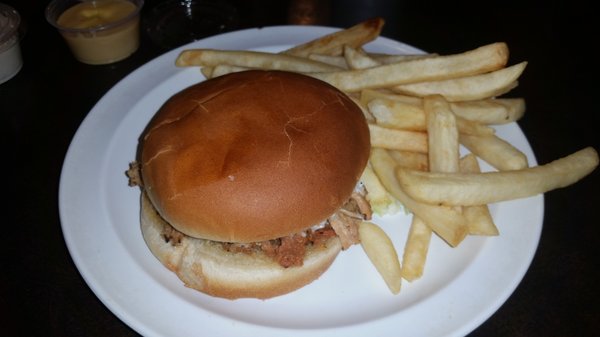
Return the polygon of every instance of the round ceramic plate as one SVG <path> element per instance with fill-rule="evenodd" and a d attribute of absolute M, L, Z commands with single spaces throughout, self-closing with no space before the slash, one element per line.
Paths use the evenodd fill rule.
<path fill-rule="evenodd" d="M 297 26 L 245 30 L 216 36 L 189 44 L 165 54 L 139 68 L 114 86 L 92 109 L 78 130 L 67 153 L 60 181 L 59 204 L 63 232 L 70 253 L 84 279 L 101 301 L 123 321 L 144 336 L 187 336 L 192 335 L 225 336 L 241 334 L 245 336 L 326 336 L 334 330 L 344 336 L 396 336 L 401 333 L 408 336 L 459 336 L 467 334 L 492 315 L 514 290 L 527 270 L 537 247 L 543 222 L 543 195 L 489 206 L 501 234 L 496 237 L 468 237 L 456 248 L 451 248 L 437 237 L 433 237 L 423 278 L 411 283 L 403 282 L 401 294 L 392 295 L 360 247 L 354 246 L 341 254 L 328 271 L 313 283 L 292 293 L 268 300 L 244 299 L 234 301 L 211 297 L 187 288 L 152 255 L 143 241 L 139 225 L 139 188 L 128 187 L 125 172 L 135 156 L 138 137 L 150 119 L 165 100 L 181 89 L 204 79 L 197 68 L 178 68 L 173 65 L 179 52 L 186 48 L 247 49 L 275 52 L 335 31 L 333 28 Z M 401 254 L 411 217 L 400 213 L 372 219 L 389 234 Z M 537 164 L 534 155 L 520 128 L 515 123 L 498 127 L 497 134 L 508 140 L 527 155 L 531 165 Z M 379 38 L 365 46 L 368 51 L 392 53 L 421 53 L 419 49 L 385 38 Z"/>

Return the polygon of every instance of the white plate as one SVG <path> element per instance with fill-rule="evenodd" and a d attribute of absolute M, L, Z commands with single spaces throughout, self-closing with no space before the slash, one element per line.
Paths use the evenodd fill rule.
<path fill-rule="evenodd" d="M 77 267 L 87 283 L 104 304 L 129 326 L 145 336 L 188 336 L 192 335 L 223 336 L 237 335 L 252 336 L 326 336 L 334 330 L 346 336 L 396 336 L 401 333 L 407 336 L 458 336 L 467 334 L 492 315 L 514 290 L 527 270 L 538 244 L 543 220 L 543 196 L 491 205 L 491 211 L 502 235 L 491 238 L 469 237 L 457 248 L 450 248 L 435 236 L 432 242 L 423 278 L 410 284 L 405 282 L 401 294 L 393 297 L 358 245 L 339 255 L 331 268 L 319 280 L 293 293 L 266 301 L 250 299 L 232 301 L 210 297 L 184 287 L 180 281 L 157 261 L 145 245 L 139 229 L 139 189 L 128 187 L 124 172 L 135 156 L 138 136 L 156 110 L 172 94 L 202 79 L 197 68 L 177 69 L 173 62 L 182 48 L 195 47 L 276 51 L 334 31 L 324 27 L 272 27 L 234 32 L 195 42 L 163 55 L 136 70 L 113 87 L 95 106 L 77 131 L 66 157 L 61 177 L 59 197 L 60 213 L 65 240 Z M 402 251 L 410 218 L 404 214 L 375 219 L 393 239 L 398 251 Z M 498 134 L 512 142 L 527 155 L 531 164 L 536 165 L 534 154 L 519 127 L 515 123 L 498 128 Z M 368 45 L 370 51 L 397 53 L 419 53 L 419 49 L 385 38 L 380 38 Z"/>

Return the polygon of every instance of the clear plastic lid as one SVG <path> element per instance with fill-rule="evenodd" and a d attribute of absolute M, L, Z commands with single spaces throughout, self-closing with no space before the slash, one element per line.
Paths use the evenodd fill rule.
<path fill-rule="evenodd" d="M 0 3 L 0 50 L 8 47 L 18 40 L 18 33 L 19 27 L 21 20 L 20 16 L 16 10 L 6 4 Z"/>

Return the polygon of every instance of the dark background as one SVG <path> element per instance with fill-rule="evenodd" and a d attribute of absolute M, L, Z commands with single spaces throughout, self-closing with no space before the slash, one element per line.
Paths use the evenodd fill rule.
<path fill-rule="evenodd" d="M 44 9 L 48 1 L 22 0 L 0 0 L 20 11 L 27 32 L 21 43 L 24 67 L 17 76 L 0 86 L 0 111 L 3 154 L 2 164 L 8 191 L 4 196 L 8 219 L 4 220 L 3 239 L 0 245 L 0 334 L 6 336 L 136 336 L 135 332 L 117 319 L 94 295 L 80 276 L 69 255 L 61 234 L 57 199 L 61 165 L 72 137 L 85 116 L 99 99 L 122 78 L 141 65 L 166 51 L 158 46 L 143 32 L 141 48 L 128 59 L 111 65 L 89 66 L 75 61 L 58 34 L 44 19 Z M 597 12 L 583 2 L 509 1 L 345 1 L 322 2 L 323 24 L 345 27 L 372 16 L 381 15 L 388 20 L 383 35 L 431 52 L 446 54 L 465 51 L 495 41 L 506 41 L 511 51 L 511 64 L 526 60 L 530 62 L 516 89 L 509 95 L 527 98 L 527 113 L 520 123 L 540 163 L 545 163 L 590 145 L 599 150 L 599 92 L 597 59 L 598 23 Z M 598 170 L 576 185 L 546 194 L 544 227 L 538 251 L 526 276 L 514 293 L 492 317 L 473 332 L 470 336 L 596 336 L 599 330 L 598 243 L 599 174 Z M 288 23 L 289 1 L 231 1 L 240 14 L 235 28 L 280 25 Z M 142 15 L 146 14 L 158 1 L 147 1 Z"/>

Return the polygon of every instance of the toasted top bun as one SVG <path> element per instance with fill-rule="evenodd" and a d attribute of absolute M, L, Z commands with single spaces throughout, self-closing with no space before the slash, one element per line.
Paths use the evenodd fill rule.
<path fill-rule="evenodd" d="M 257 242 L 289 235 L 323 222 L 347 201 L 354 189 L 367 163 L 370 147 L 368 126 L 361 110 L 349 97 L 331 85 L 307 76 L 289 72 L 256 70 L 229 74 L 196 84 L 174 95 L 162 106 L 146 129 L 141 144 L 141 170 L 144 186 L 149 198 L 161 216 L 179 231 L 192 237 L 229 242 Z"/>

